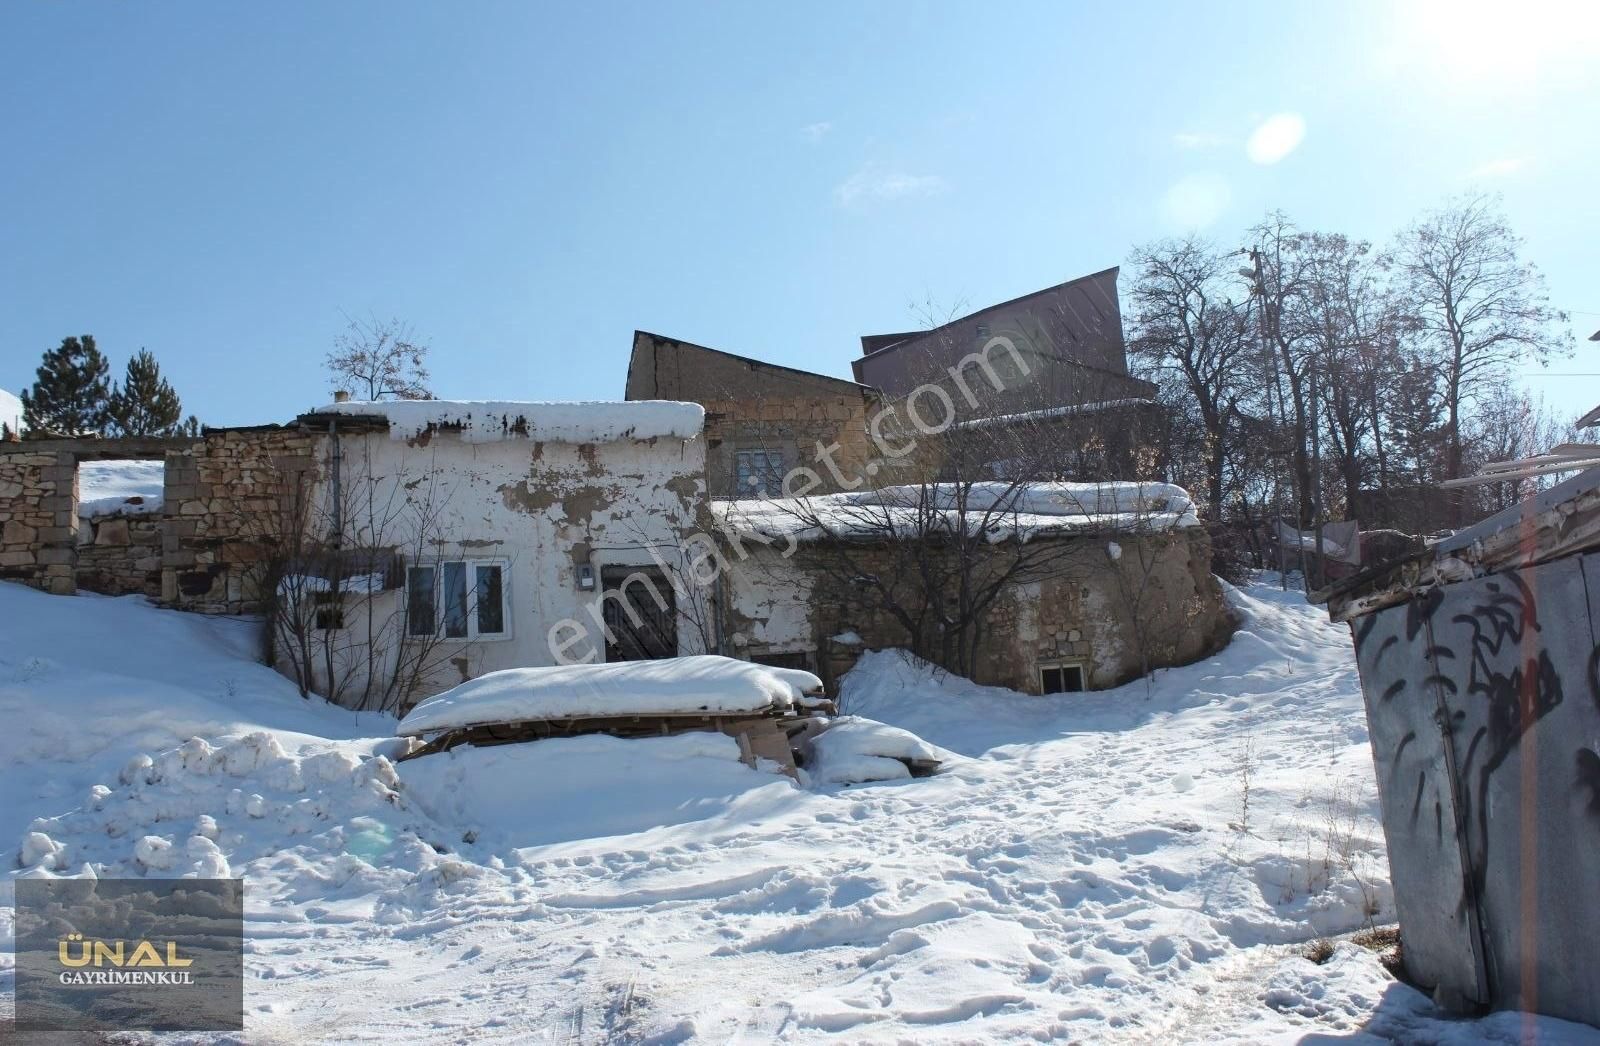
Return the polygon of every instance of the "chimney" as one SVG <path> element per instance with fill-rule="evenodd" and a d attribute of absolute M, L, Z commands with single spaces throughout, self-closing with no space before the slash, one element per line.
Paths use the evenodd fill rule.
<path fill-rule="evenodd" d="M 334 392 L 334 403 L 347 403 L 350 399 L 350 393 L 346 390 L 341 389 Z"/>

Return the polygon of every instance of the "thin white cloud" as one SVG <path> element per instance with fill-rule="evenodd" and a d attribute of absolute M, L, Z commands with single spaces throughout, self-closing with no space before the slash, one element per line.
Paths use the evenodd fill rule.
<path fill-rule="evenodd" d="M 1246 143 L 1246 151 L 1249 158 L 1257 164 L 1268 165 L 1277 163 L 1294 151 L 1300 144 L 1306 133 L 1306 122 L 1298 113 L 1286 112 L 1272 115 L 1260 123 L 1252 133 Z"/>
<path fill-rule="evenodd" d="M 801 136 L 809 143 L 816 144 L 829 134 L 833 125 L 828 121 L 820 121 L 804 126 L 800 131 Z"/>
<path fill-rule="evenodd" d="M 1184 150 L 1206 149 L 1218 147 L 1227 143 L 1227 139 L 1221 135 L 1205 132 L 1191 132 L 1187 131 L 1175 133 L 1172 137 L 1172 142 L 1175 147 Z"/>
<path fill-rule="evenodd" d="M 1219 175 L 1212 173 L 1199 173 L 1186 176 L 1168 188 L 1163 198 L 1163 210 L 1170 223 L 1181 231 L 1201 231 L 1216 222 L 1231 201 L 1231 191 L 1226 181 Z"/>
<path fill-rule="evenodd" d="M 834 191 L 836 201 L 842 206 L 848 207 L 869 201 L 883 201 L 936 195 L 948 189 L 948 184 L 942 177 L 935 175 L 914 175 L 869 164 L 838 185 Z"/>
<path fill-rule="evenodd" d="M 1468 172 L 1468 179 L 1494 179 L 1512 176 L 1527 168 L 1531 159 L 1522 155 L 1517 157 L 1501 157 L 1486 162 Z"/>

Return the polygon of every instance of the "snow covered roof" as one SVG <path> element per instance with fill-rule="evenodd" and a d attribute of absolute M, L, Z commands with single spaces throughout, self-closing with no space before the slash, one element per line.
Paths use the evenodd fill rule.
<path fill-rule="evenodd" d="M 753 499 L 712 502 L 711 509 L 723 529 L 805 541 L 833 537 L 867 538 L 923 534 L 942 526 L 953 532 L 958 526 L 985 531 L 995 543 L 1015 536 L 1024 541 L 1035 535 L 1129 531 L 1153 532 L 1200 526 L 1191 497 L 1183 488 L 1172 484 L 1117 481 L 1098 483 L 1038 483 L 1021 485 L 995 481 L 960 485 L 953 483 L 888 487 L 877 490 L 788 499 Z"/>
<path fill-rule="evenodd" d="M 13 433 L 20 434 L 22 426 L 22 418 L 23 410 L 20 398 L 14 394 L 4 389 L 0 389 L 0 423 L 10 428 Z"/>
<path fill-rule="evenodd" d="M 806 671 L 761 665 L 716 655 L 699 655 L 659 660 L 511 669 L 485 674 L 420 703 L 397 725 L 397 736 L 419 736 L 426 733 L 491 724 L 593 717 L 764 712 L 802 704 L 806 694 L 822 691 L 821 679 Z"/>
<path fill-rule="evenodd" d="M 391 439 L 408 440 L 432 431 L 457 430 L 465 441 L 474 443 L 493 442 L 514 438 L 563 443 L 589 443 L 666 438 L 693 439 L 702 432 L 705 411 L 699 404 L 664 400 L 540 402 L 504 401 L 395 400 L 374 402 L 350 401 L 330 404 L 316 409 L 312 414 L 380 418 L 388 422 Z"/>
<path fill-rule="evenodd" d="M 163 502 L 164 462 L 159 460 L 112 460 L 108 461 L 84 461 L 79 466 L 79 515 L 83 520 L 114 514 L 146 514 L 160 512 Z"/>
<path fill-rule="evenodd" d="M 1155 406 L 1157 401 L 1148 397 L 1129 397 L 1046 408 L 1036 410 L 976 419 L 958 423 L 955 427 L 959 429 L 977 429 L 1088 414 L 1128 408 Z"/>

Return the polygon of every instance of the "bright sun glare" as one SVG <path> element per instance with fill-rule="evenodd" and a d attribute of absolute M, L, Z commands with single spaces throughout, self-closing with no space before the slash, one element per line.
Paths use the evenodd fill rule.
<path fill-rule="evenodd" d="M 1588 78 L 1600 62 L 1600 3 L 1595 0 L 1525 0 L 1511 5 L 1493 0 L 1416 0 L 1399 8 L 1397 42 L 1401 46 L 1400 62 L 1451 89 L 1477 85 L 1491 89 L 1557 86 Z"/>

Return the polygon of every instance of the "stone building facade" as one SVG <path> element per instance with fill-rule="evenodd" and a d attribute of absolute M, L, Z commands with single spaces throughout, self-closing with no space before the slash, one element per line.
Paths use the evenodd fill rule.
<path fill-rule="evenodd" d="M 1052 546 L 1052 560 L 1027 579 L 1007 586 L 983 617 L 978 658 L 968 673 L 975 681 L 1028 693 L 1106 689 L 1139 677 L 1146 669 L 1186 664 L 1221 649 L 1233 633 L 1233 620 L 1211 566 L 1210 544 L 1202 526 L 1188 526 L 1154 533 L 1132 534 L 1112 531 L 1031 538 Z M 904 558 L 868 544 L 851 548 L 850 562 L 861 574 L 846 578 L 824 542 L 801 542 L 790 555 L 784 541 L 762 542 L 741 540 L 744 558 L 730 550 L 724 630 L 731 653 L 754 660 L 809 668 L 833 680 L 846 672 L 864 650 L 897 647 L 937 650 L 937 638 L 929 634 L 920 645 L 864 579 L 903 577 L 904 604 L 914 604 L 916 579 L 906 576 Z"/>
<path fill-rule="evenodd" d="M 626 396 L 629 400 L 680 400 L 700 403 L 705 408 L 706 479 L 711 498 L 776 495 L 785 476 L 798 469 L 792 484 L 804 484 L 804 490 L 826 493 L 854 487 L 875 454 L 868 429 L 882 399 L 875 389 L 849 381 L 769 363 L 636 330 L 627 379 Z"/>

